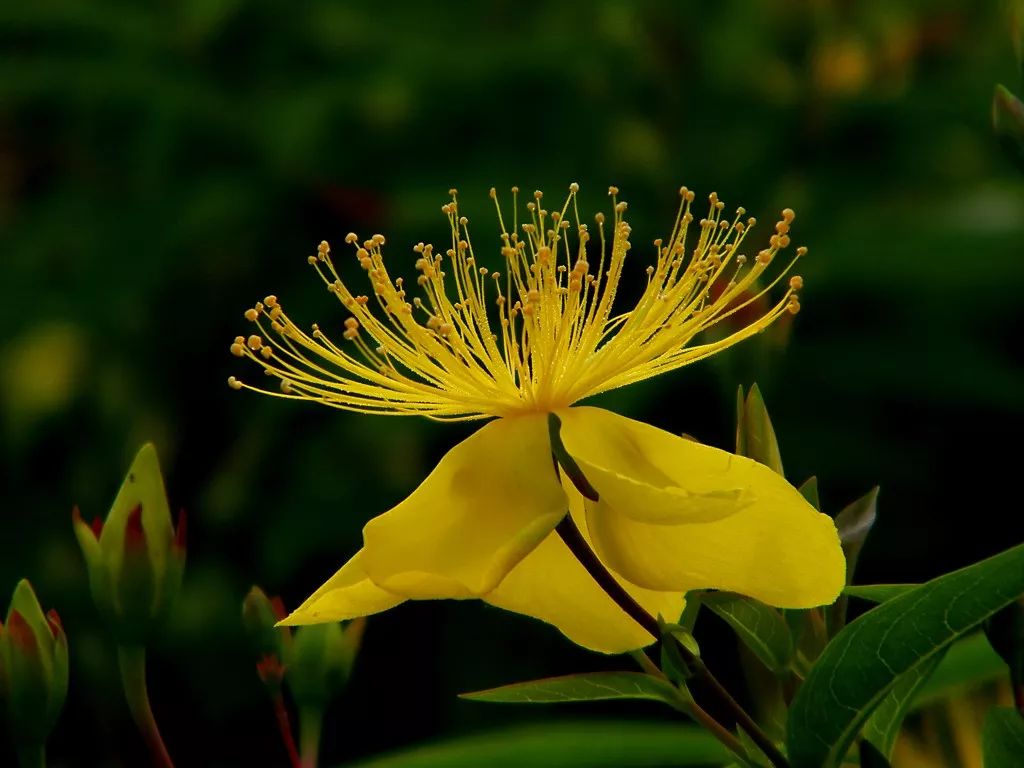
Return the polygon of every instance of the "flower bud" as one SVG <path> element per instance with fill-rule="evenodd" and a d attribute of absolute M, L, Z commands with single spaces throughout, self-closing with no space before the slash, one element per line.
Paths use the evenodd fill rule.
<path fill-rule="evenodd" d="M 257 672 L 263 682 L 272 693 L 276 693 L 280 688 L 284 675 L 284 660 L 291 645 L 291 630 L 286 627 L 276 627 L 277 623 L 287 615 L 280 598 L 270 598 L 257 586 L 253 586 L 243 601 L 242 612 L 243 622 L 256 663 Z"/>
<path fill-rule="evenodd" d="M 339 623 L 329 623 L 301 626 L 297 628 L 286 661 L 286 682 L 299 709 L 312 708 L 323 710 L 343 688 L 347 681 L 361 642 L 365 621 L 364 617 L 347 623 L 344 627 Z"/>
<path fill-rule="evenodd" d="M 44 614 L 28 581 L 23 579 L 16 587 L 4 625 L 0 625 L 0 680 L 7 704 L 7 714 L 11 733 L 20 747 L 41 748 L 54 725 L 66 698 L 68 683 L 68 651 L 66 637 L 57 613 L 52 610 Z"/>
<path fill-rule="evenodd" d="M 179 516 L 177 530 L 173 525 L 155 448 L 147 443 L 137 454 L 104 523 L 96 519 L 91 526 L 85 523 L 76 507 L 73 513 L 74 529 L 86 560 L 94 602 L 120 644 L 143 644 L 165 617 L 180 587 L 185 559 L 185 520 L 183 511 Z"/>

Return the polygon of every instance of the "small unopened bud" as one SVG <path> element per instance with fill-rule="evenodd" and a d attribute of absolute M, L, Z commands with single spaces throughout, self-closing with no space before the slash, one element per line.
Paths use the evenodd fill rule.
<path fill-rule="evenodd" d="M 73 513 L 73 526 L 86 561 L 94 603 L 120 644 L 142 644 L 159 628 L 180 588 L 185 560 L 185 515 L 179 513 L 177 529 L 173 524 L 155 448 L 147 443 L 137 454 L 103 524 L 86 525 L 76 507 Z"/>
<path fill-rule="evenodd" d="M 66 637 L 56 611 L 43 612 L 29 582 L 23 579 L 18 583 L 11 601 L 4 625 L 0 625 L 0 676 L 6 696 L 9 731 L 19 748 L 28 753 L 41 751 L 63 707 L 68 687 L 68 650 Z"/>

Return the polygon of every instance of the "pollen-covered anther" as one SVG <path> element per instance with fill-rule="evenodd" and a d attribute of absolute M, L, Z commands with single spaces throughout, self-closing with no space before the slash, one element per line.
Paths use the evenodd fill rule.
<path fill-rule="evenodd" d="M 349 232 L 344 239 L 347 244 L 352 244 L 358 242 L 358 235 L 353 232 Z"/>
<path fill-rule="evenodd" d="M 790 208 L 784 208 L 781 213 L 782 218 L 787 224 L 791 224 L 795 217 L 795 212 Z"/>
<path fill-rule="evenodd" d="M 772 259 L 772 253 L 766 249 L 759 252 L 756 258 L 757 262 L 762 266 L 766 266 L 771 263 Z"/>
<path fill-rule="evenodd" d="M 808 250 L 806 246 L 801 246 L 796 249 L 796 257 L 802 257 L 806 255 Z"/>
<path fill-rule="evenodd" d="M 272 309 L 277 307 L 278 303 L 278 299 L 276 295 L 269 295 L 264 298 L 264 304 L 268 307 Z"/>
<path fill-rule="evenodd" d="M 794 294 L 790 299 L 787 305 L 787 311 L 792 315 L 796 315 L 800 310 L 801 306 L 799 300 Z"/>
<path fill-rule="evenodd" d="M 253 322 L 257 320 L 259 314 L 255 308 L 248 308 L 244 314 L 246 320 Z"/>
<path fill-rule="evenodd" d="M 241 381 L 234 376 L 230 376 L 227 381 L 229 387 L 233 389 L 238 390 L 242 389 L 242 385 Z"/>
<path fill-rule="evenodd" d="M 790 288 L 796 291 L 802 289 L 804 284 L 803 278 L 799 275 L 795 275 L 790 278 L 789 283 Z"/>
<path fill-rule="evenodd" d="M 292 383 L 286 379 L 282 379 L 280 382 L 280 389 L 282 393 L 287 394 L 292 394 Z"/>
<path fill-rule="evenodd" d="M 246 343 L 249 348 L 255 351 L 259 350 L 263 346 L 262 338 L 258 335 L 254 334 L 249 336 Z"/>
<path fill-rule="evenodd" d="M 381 234 L 374 234 L 372 237 L 372 241 L 375 246 L 379 247 L 384 245 L 386 241 L 385 237 Z"/>
<path fill-rule="evenodd" d="M 620 201 L 615 206 L 615 211 L 620 214 L 625 212 L 628 206 L 625 201 Z"/>
<path fill-rule="evenodd" d="M 319 244 L 317 248 L 319 254 L 323 256 L 327 256 L 330 252 L 330 248 L 329 244 L 326 240 L 322 240 Z"/>
<path fill-rule="evenodd" d="M 268 346 L 263 346 L 260 351 L 260 353 L 264 359 L 269 359 L 273 355 L 273 351 L 272 347 Z"/>
<path fill-rule="evenodd" d="M 231 344 L 230 350 L 233 355 L 237 357 L 243 357 L 245 353 L 244 346 L 242 343 L 236 342 Z"/>
<path fill-rule="evenodd" d="M 577 182 L 573 182 L 569 184 L 569 189 L 571 193 L 575 194 L 579 192 L 580 186 Z"/>

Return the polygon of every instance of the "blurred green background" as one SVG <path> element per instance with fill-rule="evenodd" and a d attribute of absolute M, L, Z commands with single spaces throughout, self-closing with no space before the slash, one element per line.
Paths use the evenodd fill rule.
<path fill-rule="evenodd" d="M 89 517 L 104 514 L 137 447 L 150 438 L 159 446 L 173 505 L 190 513 L 189 567 L 175 620 L 151 655 L 151 691 L 169 748 L 182 765 L 283 765 L 272 716 L 241 637 L 240 600 L 254 581 L 294 606 L 358 548 L 362 523 L 402 499 L 473 426 L 352 415 L 230 391 L 227 376 L 251 373 L 227 352 L 232 337 L 248 330 L 242 311 L 268 292 L 280 295 L 302 321 L 340 324 L 343 315 L 304 264 L 317 241 L 384 232 L 394 265 L 419 241 L 443 242 L 448 228 L 439 208 L 454 184 L 483 244 L 491 216 L 487 188 L 515 185 L 559 195 L 575 180 L 590 211 L 607 208 L 606 185 L 620 185 L 639 246 L 668 233 L 681 184 L 746 208 L 766 223 L 784 206 L 796 208 L 795 242 L 809 245 L 802 310 L 788 338 L 767 334 L 719 358 L 602 398 L 619 412 L 721 446 L 731 446 L 735 387 L 758 380 L 766 395 L 792 482 L 818 475 L 825 505 L 832 513 L 877 482 L 882 486 L 879 523 L 862 558 L 861 581 L 922 580 L 996 552 L 1020 539 L 1018 442 L 1024 431 L 1024 310 L 1024 185 L 991 138 L 989 103 L 995 81 L 1018 87 L 1007 22 L 997 4 L 941 2 L 658 2 L 409 4 L 190 0 L 149 4 L 54 2 L 0 5 L 0 491 L 0 598 L 28 575 L 45 605 L 62 613 L 72 646 L 72 692 L 50 748 L 55 764 L 128 766 L 146 763 L 116 685 L 114 655 L 92 606 L 69 516 L 74 503 Z M 327 723 L 325 765 L 504 722 L 617 712 L 602 706 L 529 712 L 458 701 L 454 694 L 523 678 L 624 665 L 579 651 L 549 627 L 473 603 L 411 604 L 371 620 L 353 682 Z"/>

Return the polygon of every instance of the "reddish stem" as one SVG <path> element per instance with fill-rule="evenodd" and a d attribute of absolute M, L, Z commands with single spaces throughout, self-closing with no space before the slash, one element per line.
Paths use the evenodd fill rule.
<path fill-rule="evenodd" d="M 290 719 L 282 694 L 279 692 L 273 695 L 273 706 L 282 740 L 288 753 L 289 761 L 292 768 L 301 768 L 301 762 L 294 738 L 291 725 Z"/>

